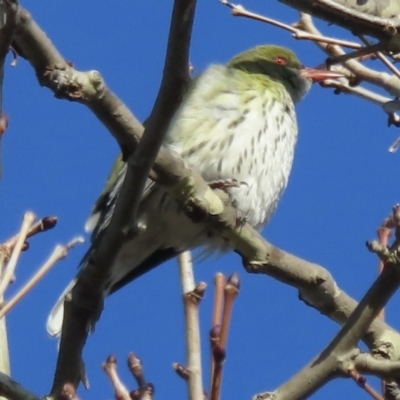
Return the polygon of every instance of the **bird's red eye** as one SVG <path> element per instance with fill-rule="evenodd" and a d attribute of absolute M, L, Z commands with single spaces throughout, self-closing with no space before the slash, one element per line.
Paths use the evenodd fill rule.
<path fill-rule="evenodd" d="M 286 58 L 281 56 L 277 56 L 276 58 L 275 56 L 274 62 L 279 65 L 282 65 L 283 66 L 287 64 L 287 60 Z"/>

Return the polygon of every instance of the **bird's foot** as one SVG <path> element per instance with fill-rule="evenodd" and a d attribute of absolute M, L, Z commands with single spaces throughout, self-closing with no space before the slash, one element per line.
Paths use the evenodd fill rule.
<path fill-rule="evenodd" d="M 236 188 L 241 186 L 242 185 L 247 185 L 247 183 L 242 181 L 239 182 L 238 180 L 234 179 L 220 179 L 222 180 L 217 180 L 210 182 L 208 182 L 209 187 L 214 190 L 215 189 L 219 189 L 225 191 L 230 188 L 234 187 Z"/>
<path fill-rule="evenodd" d="M 212 190 L 219 189 L 228 194 L 231 203 L 234 208 L 236 213 L 235 218 L 235 227 L 238 228 L 244 226 L 247 221 L 247 216 L 241 211 L 237 209 L 237 201 L 232 197 L 232 193 L 231 193 L 226 189 L 233 188 L 237 188 L 243 185 L 249 186 L 243 181 L 239 181 L 235 179 L 222 179 L 207 183 Z"/>
<path fill-rule="evenodd" d="M 247 215 L 237 208 L 237 203 L 235 199 L 232 200 L 232 205 L 235 209 L 236 213 L 235 220 L 235 226 L 236 228 L 240 228 L 244 226 L 247 222 L 248 218 L 247 219 Z"/>

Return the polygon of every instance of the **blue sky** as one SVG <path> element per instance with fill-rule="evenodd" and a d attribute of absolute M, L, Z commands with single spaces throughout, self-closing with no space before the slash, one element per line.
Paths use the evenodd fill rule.
<path fill-rule="evenodd" d="M 387 127 L 385 114 L 377 107 L 346 95 L 336 96 L 329 90 L 316 86 L 297 109 L 300 133 L 291 180 L 277 211 L 262 234 L 273 244 L 329 269 L 342 289 L 359 300 L 376 276 L 377 259 L 365 249 L 365 240 L 374 238 L 376 228 L 399 198 L 396 176 L 400 155 L 388 153 L 387 149 L 398 135 L 398 129 Z M 18 230 L 24 210 L 33 210 L 38 216 L 55 215 L 59 218 L 57 229 L 31 239 L 31 249 L 23 255 L 17 273 L 17 282 L 8 290 L 11 295 L 48 256 L 56 243 L 64 243 L 83 231 L 83 225 L 108 173 L 118 148 L 112 137 L 84 106 L 55 99 L 49 90 L 38 85 L 33 70 L 22 58 L 13 69 L 9 58 L 4 86 L 4 111 L 10 116 L 10 125 L 2 143 L 3 176 L 0 184 L 1 238 L 5 239 Z M 204 366 L 208 368 L 208 333 L 211 317 L 213 275 L 218 271 L 228 274 L 237 271 L 242 279 L 241 291 L 235 305 L 227 352 L 222 398 L 248 399 L 255 393 L 276 387 L 301 368 L 325 346 L 337 331 L 338 326 L 298 300 L 296 291 L 268 277 L 247 275 L 238 256 L 231 254 L 216 260 L 212 259 L 196 264 L 196 279 L 206 281 L 210 287 L 201 307 Z M 35 1 L 27 0 L 24 4 L 66 58 L 81 70 L 98 69 L 110 87 L 142 121 L 149 114 L 160 83 L 172 2 L 164 1 L 70 2 Z M 121 375 L 132 390 L 135 386 L 124 366 L 127 353 L 132 350 L 142 358 L 147 379 L 155 384 L 157 399 L 186 398 L 186 387 L 170 368 L 174 361 L 185 363 L 182 305 L 176 263 L 170 261 L 107 300 L 103 314 L 94 334 L 90 336 L 84 354 L 91 390 L 79 392 L 83 400 L 112 398 L 112 390 L 99 365 L 111 352 L 118 357 Z M 8 319 L 12 377 L 40 396 L 49 392 L 58 344 L 47 336 L 44 327 L 48 311 L 64 287 L 74 275 L 80 259 L 87 248 L 87 243 L 73 250 L 11 313 Z M 312 43 L 295 41 L 288 33 L 271 26 L 230 16 L 229 11 L 215 0 L 200 0 L 193 33 L 190 59 L 197 73 L 213 62 L 224 62 L 237 53 L 258 44 L 273 43 L 292 47 L 307 67 L 321 63 L 326 58 Z M 312 398 L 329 400 L 344 396 L 355 399 L 368 398 L 349 380 L 329 384 Z M 275 1 L 262 2 L 248 0 L 244 4 L 250 9 L 289 22 L 296 21 L 297 12 Z M 396 295 L 387 311 L 389 323 L 398 328 L 393 306 L 400 300 Z M 320 23 L 327 33 L 351 37 L 347 33 Z"/>

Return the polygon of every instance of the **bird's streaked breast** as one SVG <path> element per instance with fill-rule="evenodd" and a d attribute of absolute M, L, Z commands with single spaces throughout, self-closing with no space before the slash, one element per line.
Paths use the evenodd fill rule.
<path fill-rule="evenodd" d="M 195 87 L 187 97 L 177 114 L 171 127 L 169 146 L 178 153 L 193 167 L 198 168 L 206 181 L 227 180 L 234 179 L 242 183 L 239 187 L 228 189 L 238 209 L 250 224 L 257 228 L 262 227 L 270 218 L 287 183 L 292 164 L 297 134 L 297 126 L 293 103 L 289 95 L 280 84 L 272 90 L 239 75 L 235 76 L 227 72 L 227 67 L 215 66 L 209 68 L 198 80 Z"/>

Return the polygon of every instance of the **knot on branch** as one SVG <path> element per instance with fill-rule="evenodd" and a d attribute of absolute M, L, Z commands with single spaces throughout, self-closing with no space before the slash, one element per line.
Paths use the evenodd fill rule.
<path fill-rule="evenodd" d="M 372 241 L 366 242 L 367 248 L 372 252 L 378 255 L 379 258 L 385 263 L 389 263 L 393 265 L 400 266 L 400 205 L 396 204 L 392 209 L 392 213 L 385 219 L 378 230 L 379 241 L 376 240 Z M 391 235 L 393 229 L 395 234 L 395 239 L 392 245 L 388 245 L 388 240 Z"/>
<path fill-rule="evenodd" d="M 252 400 L 272 400 L 276 399 L 276 392 L 263 392 L 265 393 L 260 393 L 253 397 Z"/>
<path fill-rule="evenodd" d="M 85 72 L 81 72 L 76 70 L 71 66 L 67 65 L 55 65 L 46 69 L 42 77 L 39 77 L 41 85 L 48 87 L 53 91 L 56 98 L 66 99 L 71 101 L 86 102 L 90 102 L 100 97 L 102 91 L 104 90 L 105 86 L 104 82 L 99 72 L 94 70 Z"/>

